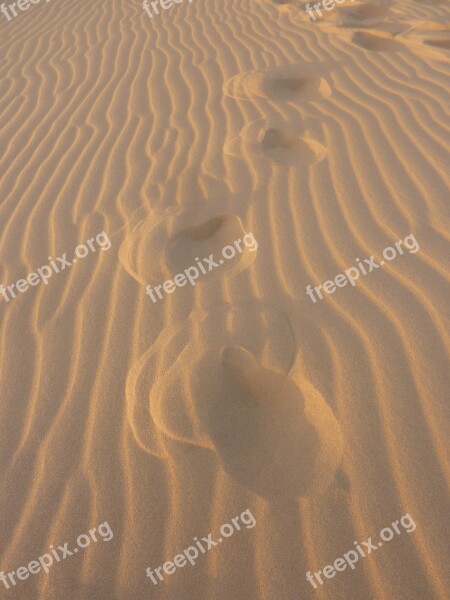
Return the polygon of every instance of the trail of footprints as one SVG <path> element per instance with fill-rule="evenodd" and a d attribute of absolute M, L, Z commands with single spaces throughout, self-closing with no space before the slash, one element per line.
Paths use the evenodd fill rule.
<path fill-rule="evenodd" d="M 224 471 L 243 487 L 269 500 L 309 497 L 324 491 L 335 478 L 343 454 L 343 442 L 338 423 L 328 403 L 295 366 L 298 354 L 290 322 L 286 315 L 254 299 L 244 304 L 224 304 L 213 309 L 192 310 L 187 321 L 166 323 L 158 339 L 129 371 L 127 382 L 127 416 L 136 441 L 144 450 L 161 458 L 174 458 L 187 447 L 195 447 L 215 452 Z M 120 248 L 119 259 L 130 276 L 143 285 L 163 282 L 209 255 L 220 256 L 223 247 L 244 236 L 246 232 L 240 217 L 217 211 L 216 202 L 203 202 L 197 205 L 157 210 L 139 220 Z M 266 160 L 274 169 L 313 165 L 325 157 L 327 150 L 300 125 L 284 121 L 280 115 L 270 113 L 265 117 L 245 126 L 240 133 L 226 143 L 224 152 L 239 159 L 246 156 L 262 165 Z M 266 70 L 257 70 L 237 75 L 224 84 L 223 93 L 232 99 L 252 101 L 256 97 L 282 103 L 303 103 L 328 97 L 332 92 L 326 80 L 296 65 Z M 197 286 L 211 286 L 214 279 L 232 277 L 249 267 L 257 253 L 244 251 L 212 273 L 198 279 Z M 194 291 L 185 300 L 193 302 Z"/>
<path fill-rule="evenodd" d="M 238 157 L 251 157 L 259 162 L 263 161 L 283 167 L 295 167 L 312 165 L 322 160 L 326 155 L 326 149 L 317 141 L 311 138 L 301 124 L 286 122 L 277 114 L 268 114 L 267 116 L 246 125 L 237 136 L 227 142 L 224 150 L 227 155 Z M 255 70 L 236 75 L 224 84 L 223 91 L 225 95 L 234 99 L 250 101 L 254 98 L 261 98 L 276 102 L 300 104 L 328 97 L 332 92 L 326 79 L 312 75 L 305 75 L 305 69 L 297 65 L 290 65 L 263 70 Z"/>
<path fill-rule="evenodd" d="M 343 450 L 343 442 L 338 422 L 325 400 L 295 366 L 297 351 L 289 319 L 275 309 L 254 300 L 240 305 L 225 305 L 207 310 L 192 310 L 188 321 L 168 323 L 156 342 L 130 370 L 127 383 L 127 415 L 136 440 L 146 451 L 162 458 L 174 456 L 188 446 L 215 452 L 223 469 L 242 486 L 267 499 L 307 497 L 323 492 L 338 476 Z M 250 159 L 260 166 L 266 162 L 268 167 L 286 169 L 313 165 L 326 157 L 326 149 L 300 124 L 285 121 L 281 115 L 272 111 L 274 102 L 297 106 L 328 97 L 332 93 L 328 81 L 304 66 L 290 65 L 237 74 L 223 85 L 223 94 L 237 101 L 267 100 L 268 110 L 266 116 L 248 124 L 225 144 L 224 153 L 239 160 Z M 196 263 L 197 258 L 220 253 L 222 248 L 245 235 L 245 227 L 238 216 L 221 211 L 209 201 L 197 206 L 176 207 L 153 213 L 139 221 L 120 249 L 119 257 L 126 271 L 142 284 L 162 282 Z M 450 49 L 449 26 L 445 23 L 402 21 L 394 9 L 371 2 L 339 7 L 325 15 L 319 26 L 343 32 L 350 30 L 350 42 L 369 52 L 395 52 L 407 49 L 415 35 L 420 45 L 446 51 Z M 215 272 L 198 280 L 197 286 L 209 286 L 214 279 L 232 277 L 249 267 L 257 253 L 244 252 Z M 271 0 L 282 10 L 304 10 L 291 0 Z M 276 345 L 281 333 L 285 343 L 282 349 Z"/>
<path fill-rule="evenodd" d="M 423 21 L 415 19 L 410 19 L 401 14 L 400 9 L 396 7 L 392 8 L 373 2 L 350 3 L 342 6 L 335 6 L 331 11 L 326 11 L 322 8 L 320 17 L 316 16 L 316 20 L 313 24 L 305 11 L 302 3 L 298 3 L 280 0 L 270 0 L 282 9 L 287 8 L 291 11 L 295 10 L 302 20 L 334 33 L 348 29 L 353 30 L 348 39 L 351 43 L 371 52 L 388 52 L 411 51 L 442 60 L 449 58 L 450 42 L 450 24 L 436 21 Z M 441 4 L 446 0 L 413 0 L 418 3 L 436 6 Z"/>
<path fill-rule="evenodd" d="M 295 366 L 297 351 L 289 320 L 285 315 L 255 300 L 239 305 L 225 305 L 207 310 L 192 310 L 188 321 L 167 323 L 157 341 L 130 370 L 127 382 L 127 415 L 136 440 L 143 449 L 156 456 L 173 458 L 187 446 L 215 452 L 223 469 L 240 485 L 267 499 L 310 497 L 322 492 L 338 477 L 343 450 L 343 441 L 338 423 L 327 402 Z M 312 166 L 326 157 L 326 149 L 300 124 L 285 121 L 281 115 L 272 111 L 274 102 L 297 106 L 329 97 L 332 92 L 327 81 L 301 64 L 237 74 L 223 85 L 223 94 L 237 101 L 267 100 L 267 116 L 248 124 L 225 144 L 224 153 L 239 160 L 248 159 L 269 168 L 287 169 Z M 119 258 L 126 271 L 141 284 L 161 283 L 210 254 L 219 256 L 223 247 L 244 236 L 246 232 L 240 217 L 219 210 L 215 202 L 203 202 L 197 205 L 158 209 L 138 221 L 120 249 Z M 395 52 L 405 50 L 407 35 L 417 35 L 421 46 L 446 51 L 450 49 L 449 24 L 401 22 L 393 9 L 371 2 L 349 6 L 337 7 L 318 25 L 341 31 L 350 30 L 350 42 L 369 52 Z M 211 286 L 214 279 L 233 277 L 250 266 L 258 253 L 246 251 L 197 281 L 198 286 Z M 297 10 L 298 4 L 288 0 L 271 0 L 281 9 Z M 285 343 L 282 349 L 276 345 L 281 333 Z"/>

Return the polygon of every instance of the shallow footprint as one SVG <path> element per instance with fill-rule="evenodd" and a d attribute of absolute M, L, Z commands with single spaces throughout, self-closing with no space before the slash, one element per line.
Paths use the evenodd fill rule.
<path fill-rule="evenodd" d="M 226 348 L 222 356 L 223 365 L 230 378 L 228 396 L 218 398 L 209 411 L 206 428 L 225 470 L 245 487 L 259 495 L 272 500 L 282 497 L 307 497 L 322 493 L 333 480 L 340 465 L 343 451 L 343 441 L 338 423 L 331 409 L 316 389 L 306 380 L 296 383 L 287 377 L 261 366 L 250 352 L 241 347 Z"/>
<path fill-rule="evenodd" d="M 130 275 L 142 284 L 161 283 L 191 267 L 197 268 L 200 273 L 195 283 L 211 281 L 215 278 L 233 275 L 248 267 L 256 257 L 257 241 L 253 233 L 245 231 L 240 218 L 234 215 L 224 214 L 213 216 L 211 207 L 166 210 L 162 215 L 155 212 L 141 221 L 124 241 L 119 250 L 119 260 Z M 205 274 L 199 266 L 198 259 L 203 267 Z"/>
<path fill-rule="evenodd" d="M 369 51 L 382 52 L 394 52 L 407 49 L 403 44 L 392 38 L 365 32 L 354 32 L 351 39 L 353 43 Z"/>
<path fill-rule="evenodd" d="M 258 159 L 286 167 L 290 167 L 316 164 L 326 157 L 326 149 L 318 142 L 310 138 L 302 132 L 295 131 L 296 127 L 290 127 L 287 123 L 269 119 L 262 119 L 245 126 L 240 134 L 226 143 L 224 150 L 225 154 L 237 157 L 253 156 Z"/>
<path fill-rule="evenodd" d="M 250 99 L 255 96 L 267 99 L 272 99 L 280 101 L 309 101 L 331 96 L 331 88 L 326 80 L 310 72 L 302 65 L 289 65 L 272 69 L 258 70 L 236 75 L 226 82 L 222 88 L 225 95 L 235 99 Z"/>

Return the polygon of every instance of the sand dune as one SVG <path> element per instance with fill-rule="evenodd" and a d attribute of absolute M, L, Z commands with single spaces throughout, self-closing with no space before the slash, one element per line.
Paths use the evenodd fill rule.
<path fill-rule="evenodd" d="M 180 3 L 150 20 L 139 2 L 53 0 L 34 5 L 10 22 L 0 16 L 1 84 L 0 282 L 9 285 L 104 230 L 113 244 L 7 303 L 1 298 L 1 571 L 10 572 L 107 520 L 115 535 L 8 589 L 0 582 L 0 597 L 22 600 L 198 599 L 445 600 L 449 597 L 449 399 L 450 245 L 448 189 L 450 10 L 445 0 L 388 0 L 345 2 L 312 24 L 299 0 L 196 0 Z M 258 523 L 154 586 L 144 569 L 158 566 L 249 507 Z M 314 590 L 304 575 L 331 564 L 357 541 L 374 535 L 407 512 L 418 525 Z M 153 303 L 145 293 L 145 285 L 161 283 L 251 231 L 258 242 L 257 251 L 244 251 L 215 271 Z M 421 247 L 313 304 L 306 294 L 306 285 L 320 285 L 366 257 L 375 256 L 412 232 Z"/>

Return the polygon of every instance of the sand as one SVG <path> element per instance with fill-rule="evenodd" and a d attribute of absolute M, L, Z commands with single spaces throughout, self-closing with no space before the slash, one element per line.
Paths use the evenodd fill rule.
<path fill-rule="evenodd" d="M 8 302 L 0 297 L 1 571 L 11 572 L 67 541 L 72 549 L 78 536 L 107 521 L 115 535 L 108 543 L 101 541 L 8 589 L 0 582 L 0 598 L 27 600 L 300 600 L 444 600 L 450 598 L 449 493 L 449 263 L 448 142 L 449 138 L 450 8 L 446 1 L 386 0 L 344 3 L 312 24 L 299 1 L 243 0 L 197 0 L 176 5 L 150 20 L 139 1 L 54 0 L 38 3 L 9 22 L 0 14 L 1 76 L 0 283 L 16 282 L 63 253 L 72 258 L 76 246 L 104 231 L 112 242 L 109 251 L 99 250 Z M 145 292 L 234 241 L 251 232 L 259 245 L 153 303 Z M 344 554 L 409 512 L 416 525 L 315 589 L 305 578 Z M 155 585 L 146 574 L 211 532 L 217 539 L 220 526 L 249 508 L 257 525 L 240 531 Z M 383 250 L 412 233 L 420 246 L 313 303 L 305 286 L 318 286 L 373 254 L 379 262 Z"/>

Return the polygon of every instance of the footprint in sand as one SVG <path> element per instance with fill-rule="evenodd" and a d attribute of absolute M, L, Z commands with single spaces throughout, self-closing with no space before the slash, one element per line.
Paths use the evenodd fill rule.
<path fill-rule="evenodd" d="M 342 15 L 351 17 L 355 20 L 359 21 L 363 20 L 384 18 L 393 14 L 393 12 L 390 8 L 383 5 L 371 2 L 365 2 L 367 3 L 341 7 L 339 10 Z"/>
<path fill-rule="evenodd" d="M 187 321 L 169 331 L 165 331 L 130 372 L 127 382 L 127 411 L 131 427 L 139 444 L 149 452 L 163 456 L 170 453 L 171 444 L 188 444 L 214 451 L 226 472 L 244 487 L 268 499 L 309 496 L 321 493 L 332 481 L 340 465 L 343 443 L 338 424 L 331 409 L 316 389 L 305 379 L 292 380 L 288 375 L 294 364 L 296 353 L 294 335 L 288 319 L 280 311 L 255 302 L 247 305 L 219 307 L 208 313 L 197 311 Z M 167 441 L 161 445 L 156 444 L 158 434 Z"/>
<path fill-rule="evenodd" d="M 314 496 L 323 492 L 333 480 L 340 466 L 343 452 L 343 441 L 338 423 L 332 411 L 320 394 L 308 381 L 304 380 L 298 384 L 286 377 L 261 366 L 250 352 L 239 346 L 227 347 L 222 354 L 223 369 L 230 378 L 228 392 L 225 396 L 216 398 L 206 418 L 206 428 L 226 472 L 243 486 L 263 497 L 274 500 L 283 496 L 300 497 Z"/>
<path fill-rule="evenodd" d="M 365 3 L 354 4 L 338 7 L 329 12 L 323 12 L 321 18 L 317 20 L 318 24 L 331 33 L 339 33 L 340 29 L 371 30 L 370 33 L 355 31 L 356 40 L 352 39 L 355 44 L 372 51 L 394 51 L 403 49 L 401 45 L 391 44 L 392 38 L 408 31 L 411 27 L 408 23 L 400 21 L 397 8 L 390 8 L 374 2 L 363 2 Z M 370 36 L 378 38 L 377 32 L 381 32 L 380 40 L 373 40 Z"/>
<path fill-rule="evenodd" d="M 253 262 L 256 256 L 257 242 L 250 232 L 246 232 L 239 217 L 227 214 L 214 215 L 212 207 L 204 206 L 186 209 L 176 208 L 161 212 L 155 211 L 137 224 L 133 231 L 124 241 L 119 250 L 119 259 L 122 265 L 132 277 L 142 284 L 161 283 L 188 268 L 197 264 L 195 259 L 209 258 L 212 253 L 214 262 L 223 261 L 218 268 L 210 269 L 206 264 L 207 276 L 198 279 L 197 284 L 219 277 L 234 275 L 246 268 Z M 222 259 L 222 251 L 225 246 L 232 246 L 235 250 L 235 257 Z M 241 240 L 239 252 L 235 244 L 236 240 Z"/>
<path fill-rule="evenodd" d="M 226 142 L 224 150 L 225 154 L 240 158 L 250 156 L 269 163 L 274 163 L 283 167 L 290 167 L 316 164 L 325 158 L 326 150 L 320 143 L 305 134 L 304 129 L 296 124 L 292 125 L 279 118 L 269 117 L 265 119 L 260 119 L 244 127 L 239 135 Z"/>
<path fill-rule="evenodd" d="M 236 75 L 226 82 L 222 88 L 225 95 L 234 99 L 249 100 L 255 97 L 285 102 L 312 101 L 331 96 L 331 88 L 326 80 L 317 76 L 317 67 L 314 74 L 311 68 L 308 69 L 301 65 L 289 65 L 263 70 L 256 70 Z"/>
<path fill-rule="evenodd" d="M 339 19 L 343 19 L 337 22 L 338 27 L 352 29 L 372 29 L 378 32 L 384 32 L 396 36 L 410 29 L 410 25 L 399 21 L 395 12 L 390 8 L 374 3 L 369 3 L 352 6 L 339 8 Z"/>
<path fill-rule="evenodd" d="M 428 39 L 424 39 L 423 42 L 426 45 L 446 50 L 450 50 L 450 37 L 448 38 Z"/>
<path fill-rule="evenodd" d="M 359 31 L 352 34 L 352 42 L 366 50 L 377 52 L 395 52 L 405 50 L 407 49 L 405 45 L 398 41 L 386 36 L 365 32 L 359 32 Z"/>
<path fill-rule="evenodd" d="M 411 50 L 419 55 L 425 55 L 440 60 L 444 59 L 449 57 L 450 43 L 450 23 L 447 21 L 419 21 L 415 20 L 410 22 L 411 27 L 404 37 L 405 41 L 409 46 Z"/>
<path fill-rule="evenodd" d="M 305 12 L 305 20 L 312 24 L 316 25 L 323 26 L 327 29 L 334 27 L 356 27 L 363 28 L 377 25 L 377 24 L 396 15 L 395 11 L 383 5 L 373 2 L 367 2 L 357 4 L 349 3 L 343 6 L 336 5 L 332 10 L 327 11 L 322 7 L 320 11 L 314 10 L 311 15 L 315 17 L 314 21 L 311 16 Z M 310 4 L 314 5 L 314 2 Z"/>

